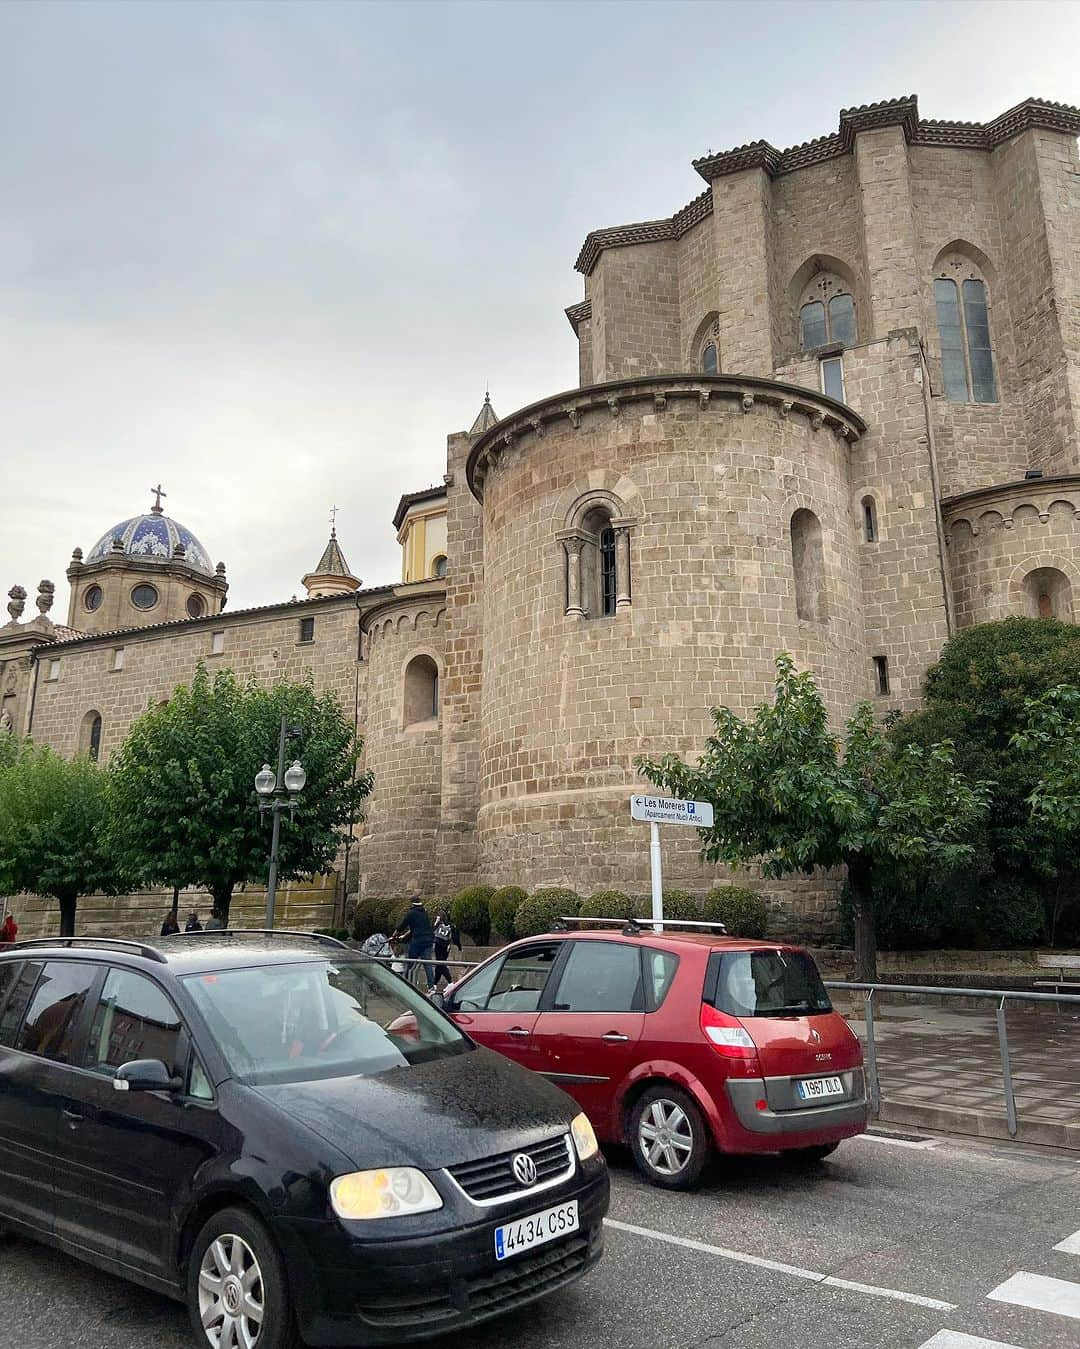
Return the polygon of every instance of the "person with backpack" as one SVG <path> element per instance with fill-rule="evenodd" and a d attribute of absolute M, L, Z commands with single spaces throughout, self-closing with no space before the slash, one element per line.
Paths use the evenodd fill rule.
<path fill-rule="evenodd" d="M 462 948 L 459 931 L 445 911 L 440 910 L 435 919 L 433 928 L 435 965 L 432 986 L 437 988 L 441 978 L 445 978 L 448 984 L 454 982 L 454 978 L 446 962 L 450 952 L 451 945 L 455 946 L 460 954 Z"/>
<path fill-rule="evenodd" d="M 391 941 L 401 940 L 408 936 L 407 959 L 411 961 L 423 961 L 429 991 L 434 985 L 434 968 L 432 962 L 434 939 L 434 932 L 431 919 L 419 894 L 414 893 L 407 913 L 395 932 L 390 936 Z"/>

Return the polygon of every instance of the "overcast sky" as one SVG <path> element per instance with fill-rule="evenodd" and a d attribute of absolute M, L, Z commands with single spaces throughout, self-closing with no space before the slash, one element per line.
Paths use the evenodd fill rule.
<path fill-rule="evenodd" d="M 690 158 L 764 137 L 780 148 L 835 131 L 839 108 L 917 92 L 923 117 L 987 121 L 1029 95 L 1080 103 L 1080 3 L 769 3 L 626 3 L 333 3 L 104 3 L 0 3 L 0 437 L 0 584 L 58 582 L 55 616 L 66 622 L 66 562 L 122 519 L 148 508 L 159 478 L 169 494 L 165 505 L 228 567 L 231 609 L 288 598 L 321 553 L 332 503 L 347 560 L 368 585 L 399 579 L 400 559 L 390 519 L 399 495 L 442 480 L 447 432 L 469 427 L 488 382 L 500 414 L 576 384 L 576 345 L 562 310 L 584 294 L 572 262 L 589 229 L 670 214 L 702 189 Z"/>

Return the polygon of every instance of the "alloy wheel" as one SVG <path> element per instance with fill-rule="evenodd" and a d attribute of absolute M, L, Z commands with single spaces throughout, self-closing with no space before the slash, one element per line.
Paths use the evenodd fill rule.
<path fill-rule="evenodd" d="M 262 1272 L 252 1249 L 241 1237 L 229 1232 L 215 1238 L 206 1249 L 201 1263 L 198 1284 L 199 1306 L 202 1324 L 208 1343 L 215 1349 L 255 1349 L 259 1341 L 264 1317 L 265 1301 Z"/>
<path fill-rule="evenodd" d="M 641 1119 L 638 1129 L 638 1143 L 647 1161 L 660 1175 L 675 1176 L 687 1166 L 694 1148 L 693 1130 L 687 1115 L 680 1105 L 670 1100 L 660 1099 L 652 1102 Z"/>

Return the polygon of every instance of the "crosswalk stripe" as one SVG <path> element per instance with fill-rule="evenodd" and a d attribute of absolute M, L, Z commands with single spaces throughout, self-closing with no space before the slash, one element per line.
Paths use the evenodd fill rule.
<path fill-rule="evenodd" d="M 1015 1274 L 988 1294 L 989 1299 L 1053 1313 L 1080 1320 L 1080 1283 L 1068 1281 L 1022 1271 Z"/>
<path fill-rule="evenodd" d="M 1056 1245 L 1052 1249 L 1070 1254 L 1080 1255 L 1080 1231 L 1077 1231 Z"/>
<path fill-rule="evenodd" d="M 922 1345 L 918 1349 L 1021 1349 L 1021 1347 L 949 1330 L 942 1330 Z"/>

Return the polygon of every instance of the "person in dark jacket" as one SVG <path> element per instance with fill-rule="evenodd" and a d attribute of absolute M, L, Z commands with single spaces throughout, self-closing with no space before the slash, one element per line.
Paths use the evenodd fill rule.
<path fill-rule="evenodd" d="M 195 932 L 202 931 L 202 924 L 199 918 L 197 911 L 192 910 L 185 926 L 185 932 Z"/>
<path fill-rule="evenodd" d="M 423 961 L 429 990 L 435 985 L 433 961 L 434 931 L 431 919 L 419 895 L 415 893 L 405 917 L 391 937 L 391 941 L 408 938 L 407 959 Z"/>
<path fill-rule="evenodd" d="M 434 923 L 434 954 L 436 962 L 432 984 L 437 988 L 441 979 L 445 978 L 448 984 L 453 982 L 454 978 L 446 962 L 450 952 L 451 945 L 455 946 L 460 954 L 462 948 L 459 931 L 445 912 L 441 910 L 436 916 Z"/>
<path fill-rule="evenodd" d="M 179 932 L 179 926 L 176 915 L 171 909 L 166 915 L 161 927 L 160 934 L 163 937 L 172 935 Z"/>

